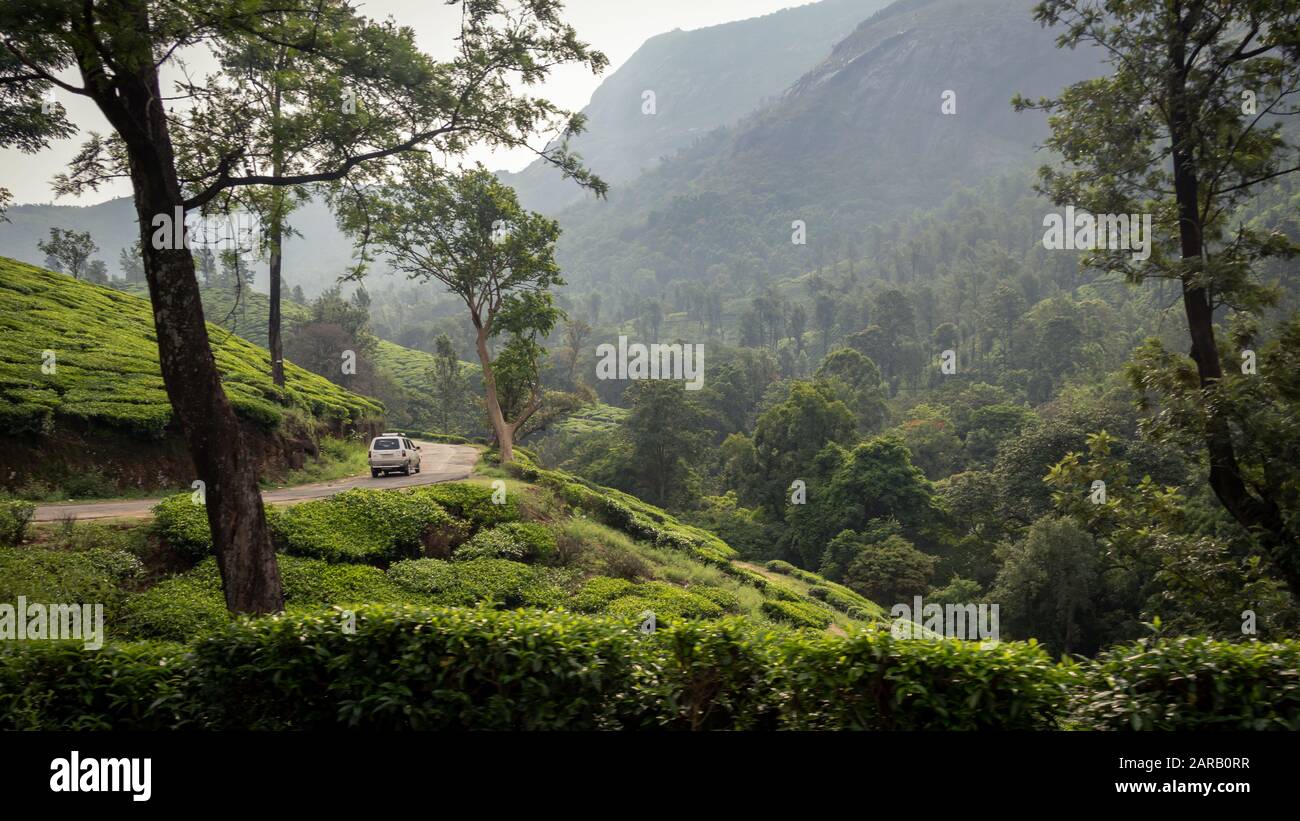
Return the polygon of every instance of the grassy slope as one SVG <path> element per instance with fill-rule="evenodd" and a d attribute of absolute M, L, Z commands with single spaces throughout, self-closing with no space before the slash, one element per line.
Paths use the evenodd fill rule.
<path fill-rule="evenodd" d="M 151 309 L 147 300 L 0 257 L 0 432 L 46 431 L 61 419 L 91 421 L 145 434 L 158 434 L 169 422 L 171 413 L 159 369 Z M 210 323 L 209 332 L 228 395 L 238 413 L 266 427 L 276 427 L 291 413 L 322 420 L 351 421 L 382 416 L 381 404 L 350 393 L 289 363 L 283 406 L 269 377 L 267 351 Z M 54 374 L 42 373 L 43 355 L 48 349 L 56 355 Z"/>
<path fill-rule="evenodd" d="M 406 347 L 381 339 L 376 352 L 377 363 L 379 367 L 391 373 L 403 388 L 418 392 L 428 391 L 429 383 L 429 372 L 435 361 L 434 355 L 426 352 Z M 461 360 L 461 373 L 468 377 L 477 373 L 479 369 L 477 365 Z"/>
<path fill-rule="evenodd" d="M 628 409 L 597 402 L 579 409 L 551 427 L 554 432 L 578 436 L 598 432 L 607 432 L 616 428 L 629 414 Z"/>
<path fill-rule="evenodd" d="M 550 470 L 528 479 L 490 467 L 474 480 L 406 491 L 370 491 L 363 498 L 310 503 L 292 517 L 273 514 L 290 610 L 380 602 L 460 606 L 484 602 L 500 608 L 532 607 L 608 615 L 638 621 L 648 609 L 662 625 L 686 619 L 740 615 L 765 628 L 809 627 L 838 633 L 881 617 L 878 606 L 851 593 L 853 605 L 820 602 L 808 593 L 808 583 L 746 569 L 726 543 L 635 498 Z M 216 568 L 210 557 L 185 570 L 205 550 L 192 547 L 206 538 L 206 518 L 182 495 L 172 507 L 182 518 L 159 519 L 175 548 L 159 542 L 147 526 L 76 525 L 71 533 L 53 525 L 37 528 L 35 543 L 18 550 L 0 550 L 0 565 L 7 566 L 13 583 L 0 589 L 14 595 L 58 590 L 67 595 L 94 592 L 108 604 L 108 621 L 115 638 L 193 640 L 227 621 Z M 483 534 L 504 519 L 541 525 L 555 540 L 553 552 L 513 561 L 503 559 L 393 561 L 383 529 L 371 521 L 370 512 L 382 507 L 381 523 L 390 525 L 435 497 L 456 526 Z M 508 501 L 504 508 L 487 502 L 494 480 L 506 482 Z M 479 499 L 471 509 L 441 500 L 467 496 Z M 412 532 L 398 523 L 394 532 Z"/>

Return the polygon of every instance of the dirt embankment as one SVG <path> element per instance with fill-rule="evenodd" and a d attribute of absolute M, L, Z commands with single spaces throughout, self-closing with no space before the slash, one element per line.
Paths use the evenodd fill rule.
<path fill-rule="evenodd" d="M 0 436 L 0 488 L 15 490 L 36 480 L 49 485 L 65 485 L 69 479 L 96 474 L 118 491 L 165 489 L 189 486 L 196 474 L 182 436 L 170 427 L 163 437 L 140 437 L 118 429 L 93 425 L 75 426 L 60 421 L 59 427 L 49 435 L 24 434 Z M 324 436 L 345 436 L 352 430 L 367 438 L 382 431 L 382 419 L 346 429 L 342 424 L 320 425 L 314 430 L 269 430 L 245 421 L 243 428 L 244 438 L 258 459 L 260 477 L 274 481 L 319 455 L 318 438 Z"/>

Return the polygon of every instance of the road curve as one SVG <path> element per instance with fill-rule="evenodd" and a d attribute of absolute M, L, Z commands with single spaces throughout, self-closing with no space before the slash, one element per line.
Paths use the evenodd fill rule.
<path fill-rule="evenodd" d="M 356 488 L 396 489 L 464 479 L 470 475 L 478 459 L 478 451 L 472 446 L 435 443 L 413 439 L 421 448 L 422 461 L 420 473 L 407 476 L 395 475 L 372 478 L 368 473 L 352 477 L 261 492 L 264 503 L 289 505 L 304 501 L 328 497 L 345 490 Z M 161 497 L 119 501 L 58 503 L 37 506 L 33 522 L 53 522 L 71 516 L 81 520 L 113 518 L 138 518 L 150 515 L 151 508 L 160 501 Z"/>

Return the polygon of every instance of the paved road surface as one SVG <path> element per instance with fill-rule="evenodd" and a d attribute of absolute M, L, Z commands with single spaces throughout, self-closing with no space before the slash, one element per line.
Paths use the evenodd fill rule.
<path fill-rule="evenodd" d="M 473 446 L 444 444 L 413 440 L 421 447 L 422 461 L 420 473 L 409 476 L 394 475 L 371 478 L 368 472 L 359 476 L 262 492 L 264 502 L 283 505 L 327 497 L 352 488 L 395 489 L 463 479 L 470 475 L 478 458 L 478 452 Z M 59 503 L 37 506 L 33 522 L 56 522 L 64 516 L 74 515 L 80 520 L 147 516 L 160 498 L 119 501 Z"/>

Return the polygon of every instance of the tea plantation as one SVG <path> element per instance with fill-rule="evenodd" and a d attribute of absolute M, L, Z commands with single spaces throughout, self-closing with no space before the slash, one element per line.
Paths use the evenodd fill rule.
<path fill-rule="evenodd" d="M 159 369 L 151 308 L 148 300 L 0 257 L 0 435 L 54 432 L 61 424 L 95 423 L 140 436 L 161 436 L 172 414 Z M 209 333 L 229 399 L 242 418 L 267 429 L 279 428 L 291 415 L 308 424 L 318 422 L 349 426 L 384 415 L 380 403 L 351 393 L 288 362 L 283 392 L 271 383 L 267 351 L 210 322 Z"/>
<path fill-rule="evenodd" d="M 268 512 L 286 597 L 284 614 L 235 620 L 226 612 L 204 510 L 182 494 L 159 504 L 152 524 L 117 527 L 70 524 L 23 535 L 23 524 L 5 530 L 17 545 L 0 548 L 0 600 L 103 601 L 109 642 L 91 653 L 75 642 L 7 642 L 0 649 L 0 728 L 23 729 L 969 729 L 1300 729 L 1300 684 L 1284 673 L 1300 663 L 1300 643 L 1235 645 L 1199 639 L 1149 640 L 1114 648 L 1093 661 L 1054 660 L 1032 640 L 983 648 L 971 641 L 894 639 L 878 605 L 817 575 L 775 562 L 762 569 L 739 562 L 729 544 L 638 499 L 534 464 L 524 450 L 506 470 L 485 463 L 477 480 L 398 490 L 357 490 Z M 22 520 L 12 501 L 0 513 Z"/>

